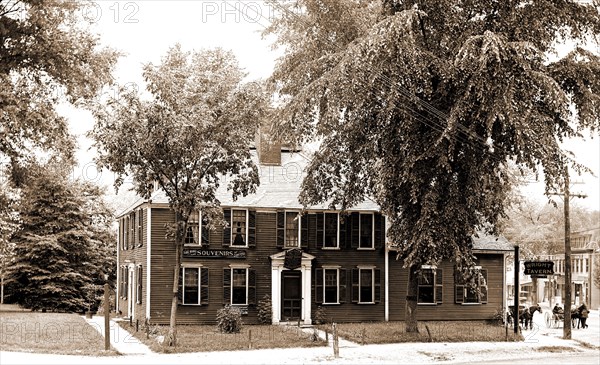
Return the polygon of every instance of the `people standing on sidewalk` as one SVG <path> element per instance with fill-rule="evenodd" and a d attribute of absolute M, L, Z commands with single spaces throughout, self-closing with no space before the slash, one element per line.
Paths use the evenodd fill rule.
<path fill-rule="evenodd" d="M 588 316 L 589 312 L 587 308 L 585 303 L 583 303 L 578 309 L 580 316 L 580 323 L 583 329 L 587 328 L 588 326 L 586 323 Z"/>

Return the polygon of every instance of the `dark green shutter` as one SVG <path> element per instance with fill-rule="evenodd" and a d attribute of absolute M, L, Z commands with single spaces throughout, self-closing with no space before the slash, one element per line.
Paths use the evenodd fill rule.
<path fill-rule="evenodd" d="M 345 303 L 347 300 L 347 270 L 345 269 L 339 269 L 339 303 Z"/>
<path fill-rule="evenodd" d="M 207 268 L 200 268 L 200 304 L 203 305 L 208 305 L 209 303 L 209 269 Z"/>
<path fill-rule="evenodd" d="M 381 300 L 381 270 L 379 269 L 374 269 L 374 302 L 378 304 Z"/>
<path fill-rule="evenodd" d="M 435 299 L 436 303 L 441 304 L 443 301 L 443 271 L 442 269 L 438 269 L 436 270 L 435 279 Z"/>
<path fill-rule="evenodd" d="M 347 243 L 347 227 L 349 222 L 350 216 L 348 215 L 344 215 L 340 214 L 338 215 L 339 223 L 339 239 L 338 246 L 341 250 L 347 247 L 350 247 L 350 242 Z"/>
<path fill-rule="evenodd" d="M 183 290 L 184 292 L 183 283 L 184 269 L 182 268 L 180 268 L 178 282 L 178 291 L 177 295 L 178 299 L 178 304 L 183 304 Z"/>
<path fill-rule="evenodd" d="M 252 210 L 248 210 L 248 246 L 251 247 L 256 247 L 256 211 Z"/>
<path fill-rule="evenodd" d="M 324 213 L 317 213 L 316 216 L 316 227 L 315 225 L 316 233 L 316 247 L 318 248 L 322 248 L 324 244 Z"/>
<path fill-rule="evenodd" d="M 140 209 L 139 212 L 139 223 L 138 227 L 139 233 L 139 246 L 142 247 L 144 242 L 144 238 L 145 238 L 143 227 L 144 228 L 143 224 L 144 220 L 144 215 L 145 213 L 143 209 Z"/>
<path fill-rule="evenodd" d="M 276 243 L 277 247 L 282 248 L 284 247 L 285 229 L 285 212 L 283 211 L 278 211 L 276 217 L 276 225 L 277 229 L 276 234 Z"/>
<path fill-rule="evenodd" d="M 385 217 L 383 216 L 379 213 L 375 213 L 375 223 L 374 221 L 375 227 L 375 247 L 378 248 L 384 247 L 385 243 Z"/>
<path fill-rule="evenodd" d="M 485 305 L 488 301 L 488 296 L 487 275 L 487 269 L 481 269 L 480 274 L 481 272 L 480 283 L 480 302 Z"/>
<path fill-rule="evenodd" d="M 360 235 L 360 230 L 359 232 L 360 224 L 360 214 L 357 212 L 353 212 L 350 217 L 350 237 L 351 247 L 353 248 L 357 248 L 359 247 Z"/>
<path fill-rule="evenodd" d="M 143 298 L 142 294 L 143 274 L 143 269 L 141 264 L 137 268 L 137 276 L 136 301 L 139 304 L 143 303 L 142 302 L 142 298 Z"/>
<path fill-rule="evenodd" d="M 228 305 L 231 303 L 231 269 L 227 267 L 223 269 L 223 304 Z"/>
<path fill-rule="evenodd" d="M 248 269 L 248 304 L 251 305 L 255 305 L 257 301 L 256 296 L 256 270 L 252 269 Z"/>
<path fill-rule="evenodd" d="M 307 217 L 309 230 L 308 233 L 308 246 L 309 248 L 314 247 L 316 247 L 317 236 L 316 229 L 317 215 L 315 214 L 308 214 L 308 219 Z"/>
<path fill-rule="evenodd" d="M 209 246 L 210 242 L 210 233 L 208 227 L 207 228 L 208 223 L 208 219 L 203 215 L 200 223 L 201 225 L 201 235 L 200 242 L 202 246 Z"/>
<path fill-rule="evenodd" d="M 304 248 L 308 248 L 309 246 L 309 228 L 308 215 L 304 213 L 301 217 L 301 235 L 300 239 L 301 247 Z"/>
<path fill-rule="evenodd" d="M 314 283 L 315 291 L 315 303 L 320 304 L 322 304 L 324 300 L 323 273 L 323 269 L 319 268 L 315 269 L 315 285 Z"/>
<path fill-rule="evenodd" d="M 224 209 L 223 213 L 224 215 L 224 219 L 226 223 L 224 227 L 223 228 L 223 241 L 222 245 L 225 247 L 229 247 L 231 243 L 231 209 Z"/>
<path fill-rule="evenodd" d="M 359 301 L 359 280 L 360 270 L 357 268 L 353 268 L 352 271 L 352 279 L 351 277 L 352 283 L 352 302 L 354 303 L 358 303 Z"/>

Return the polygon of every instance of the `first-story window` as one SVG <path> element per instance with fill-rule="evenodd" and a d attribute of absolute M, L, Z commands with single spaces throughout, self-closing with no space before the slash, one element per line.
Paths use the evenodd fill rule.
<path fill-rule="evenodd" d="M 239 305 L 247 305 L 256 303 L 256 275 L 255 270 L 246 267 L 240 268 L 233 267 L 231 268 L 224 268 L 223 274 L 224 304 Z"/>
<path fill-rule="evenodd" d="M 475 285 L 470 285 L 457 270 L 455 273 L 455 302 L 462 304 L 483 304 L 487 303 L 487 295 L 488 291 L 487 280 L 487 270 L 485 269 L 478 268 L 475 279 Z"/>
<path fill-rule="evenodd" d="M 136 279 L 137 283 L 136 288 L 136 303 L 141 305 L 142 301 L 142 294 L 143 272 L 142 265 L 138 265 L 137 268 Z"/>
<path fill-rule="evenodd" d="M 315 269 L 315 302 L 319 304 L 340 304 L 346 302 L 346 270 L 338 267 L 338 266 Z"/>
<path fill-rule="evenodd" d="M 208 304 L 209 286 L 209 275 L 208 268 L 198 267 L 182 267 L 180 272 L 179 283 L 179 303 L 185 305 L 199 305 Z"/>
<path fill-rule="evenodd" d="M 442 269 L 431 268 L 423 267 L 420 275 L 418 279 L 418 304 L 438 304 L 442 303 L 443 285 L 442 278 L 443 280 Z"/>
<path fill-rule="evenodd" d="M 380 302 L 380 283 L 381 279 L 380 270 L 375 268 L 358 268 L 352 270 L 352 296 L 353 302 L 360 304 L 374 304 Z"/>

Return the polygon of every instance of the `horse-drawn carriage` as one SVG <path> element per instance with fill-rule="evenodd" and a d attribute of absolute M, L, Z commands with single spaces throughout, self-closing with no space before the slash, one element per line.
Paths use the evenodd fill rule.
<path fill-rule="evenodd" d="M 545 312 L 544 317 L 545 323 L 548 328 L 559 328 L 564 322 L 564 313 L 562 312 Z"/>
<path fill-rule="evenodd" d="M 532 329 L 533 320 L 533 316 L 536 311 L 542 312 L 540 305 L 533 305 L 529 306 L 523 305 L 519 305 L 518 314 L 518 319 L 523 329 Z M 516 316 L 515 315 L 514 306 L 508 306 L 509 312 L 508 310 L 507 316 L 508 322 L 511 323 Z"/>

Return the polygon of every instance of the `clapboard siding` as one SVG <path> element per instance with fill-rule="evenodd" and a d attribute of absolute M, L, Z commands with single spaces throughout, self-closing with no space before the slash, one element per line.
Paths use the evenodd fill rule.
<path fill-rule="evenodd" d="M 146 296 L 147 290 L 146 286 L 147 264 L 147 238 L 146 229 L 148 222 L 146 206 L 145 204 L 138 208 L 142 218 L 142 226 L 140 240 L 141 245 L 129 245 L 128 250 L 123 250 L 121 242 L 121 236 L 119 236 L 118 249 L 120 250 L 119 255 L 119 260 L 117 269 L 124 265 L 129 265 L 133 264 L 136 268 L 134 271 L 134 291 L 133 298 L 123 299 L 121 292 L 117 299 L 119 303 L 119 309 L 122 315 L 128 317 L 132 316 L 129 312 L 128 300 L 133 300 L 135 308 L 133 320 L 140 320 L 143 324 L 146 314 Z M 136 301 L 135 288 L 137 284 L 137 265 L 142 265 L 142 300 L 140 305 Z M 117 232 L 121 232 L 120 228 Z M 136 229 L 136 234 L 139 232 Z"/>
<path fill-rule="evenodd" d="M 488 304 L 455 304 L 454 281 L 454 265 L 446 260 L 439 266 L 443 271 L 443 300 L 441 304 L 433 305 L 419 305 L 417 311 L 417 319 L 422 320 L 474 320 L 491 318 L 497 311 L 502 311 L 503 299 L 503 255 L 497 254 L 478 254 L 478 264 L 488 271 Z M 394 255 L 390 255 L 390 320 L 405 320 L 406 291 L 408 278 L 408 269 L 402 269 L 402 262 L 395 260 Z"/>

